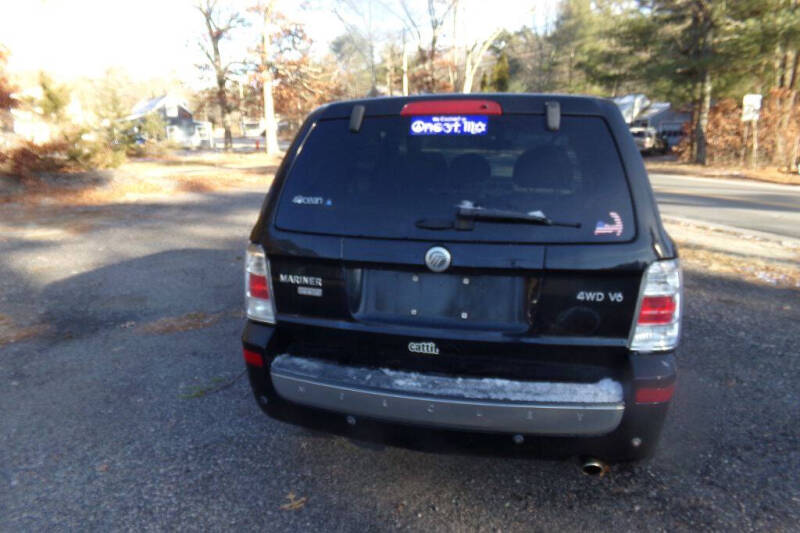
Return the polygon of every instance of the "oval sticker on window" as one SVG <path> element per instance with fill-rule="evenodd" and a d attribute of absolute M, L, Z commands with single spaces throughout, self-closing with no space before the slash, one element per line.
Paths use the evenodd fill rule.
<path fill-rule="evenodd" d="M 411 119 L 409 135 L 486 135 L 488 128 L 488 119 L 486 115 L 455 115 L 453 116 L 416 116 Z"/>

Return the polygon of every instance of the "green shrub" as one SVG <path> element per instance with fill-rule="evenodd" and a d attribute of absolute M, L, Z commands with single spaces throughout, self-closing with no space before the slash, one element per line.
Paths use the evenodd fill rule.
<path fill-rule="evenodd" d="M 95 139 L 79 129 L 68 134 L 64 134 L 62 139 L 39 144 L 28 141 L 20 143 L 7 154 L 5 165 L 11 174 L 24 179 L 40 172 L 77 172 L 95 169 L 116 168 L 126 160 L 124 149 L 113 147 L 103 139 Z"/>

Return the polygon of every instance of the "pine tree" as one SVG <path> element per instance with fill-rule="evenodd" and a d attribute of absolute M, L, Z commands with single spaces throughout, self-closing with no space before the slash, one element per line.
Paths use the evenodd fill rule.
<path fill-rule="evenodd" d="M 661 84 L 663 92 L 679 101 L 691 101 L 693 111 L 692 159 L 696 164 L 707 164 L 707 127 L 712 95 L 736 70 L 732 52 L 735 47 L 735 26 L 730 16 L 727 3 L 713 0 L 647 0 L 640 7 L 639 41 L 628 42 L 632 53 L 639 53 L 644 57 L 640 64 L 643 79 Z"/>
<path fill-rule="evenodd" d="M 506 53 L 503 51 L 493 67 L 492 76 L 492 85 L 495 91 L 500 92 L 504 92 L 508 91 L 510 79 L 509 66 L 508 58 Z"/>

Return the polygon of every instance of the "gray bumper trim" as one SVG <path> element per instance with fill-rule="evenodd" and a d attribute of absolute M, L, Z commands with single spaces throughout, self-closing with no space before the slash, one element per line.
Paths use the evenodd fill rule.
<path fill-rule="evenodd" d="M 598 435 L 613 431 L 620 423 L 624 410 L 624 402 L 604 403 L 585 403 L 506 401 L 446 397 L 370 387 L 360 384 L 357 373 L 373 370 L 322 363 L 326 367 L 346 368 L 346 374 L 354 379 L 333 379 L 325 376 L 328 372 L 307 374 L 294 365 L 282 364 L 277 358 L 271 368 L 271 377 L 276 391 L 284 399 L 299 404 L 339 412 L 345 415 L 363 416 L 387 421 L 463 430 L 548 435 Z"/>

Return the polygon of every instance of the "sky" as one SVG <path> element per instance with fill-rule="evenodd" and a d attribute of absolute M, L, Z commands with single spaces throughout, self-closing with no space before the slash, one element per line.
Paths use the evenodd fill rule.
<path fill-rule="evenodd" d="M 193 8 L 195 0 L 6 0 L 0 0 L 0 43 L 10 50 L 9 69 L 13 72 L 45 71 L 57 78 L 98 77 L 111 67 L 122 68 L 135 78 L 173 77 L 195 86 L 199 81 L 199 73 L 195 66 L 201 59 L 197 43 L 198 35 L 204 30 L 201 15 Z M 489 32 L 498 25 L 515 30 L 524 24 L 531 25 L 546 16 L 554 14 L 558 0 L 461 0 L 460 18 L 473 33 Z M 315 53 L 325 53 L 331 40 L 343 32 L 343 27 L 330 11 L 336 0 L 308 0 L 308 7 L 300 10 L 298 0 L 278 0 L 280 8 L 306 25 L 306 31 L 315 41 Z M 385 13 L 378 21 L 379 28 L 384 31 L 399 29 L 399 22 Z M 244 38 L 228 46 L 239 47 L 243 53 L 251 40 Z M 245 7 L 253 0 L 228 0 L 230 4 Z M 397 8 L 397 0 L 378 0 Z M 410 4 L 424 5 L 424 0 L 409 0 Z M 421 27 L 427 26 L 427 19 L 419 20 Z M 532 9 L 538 11 L 538 18 L 533 18 Z"/>

